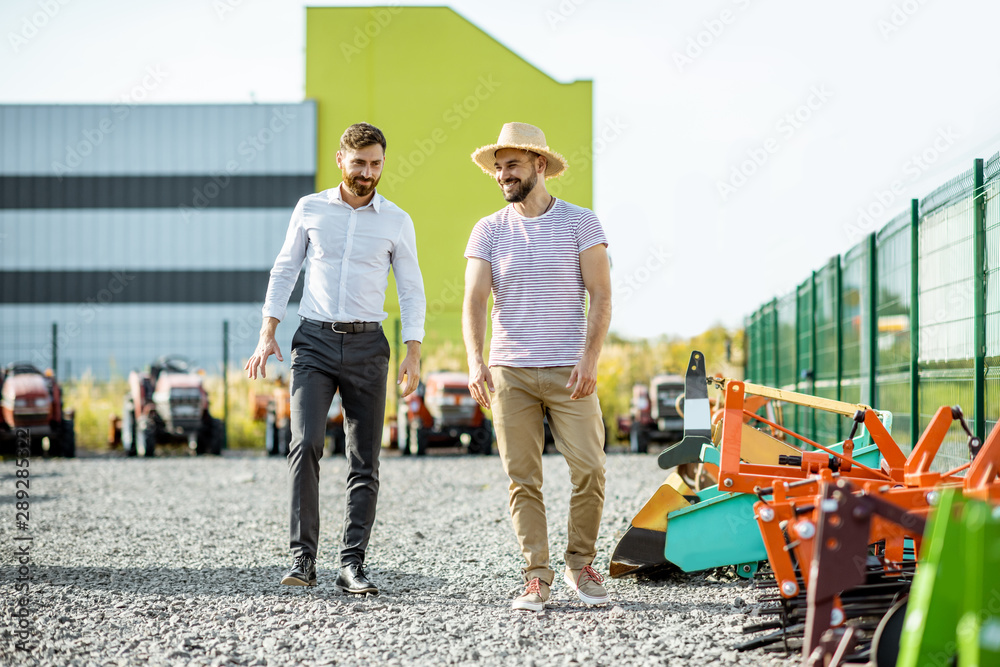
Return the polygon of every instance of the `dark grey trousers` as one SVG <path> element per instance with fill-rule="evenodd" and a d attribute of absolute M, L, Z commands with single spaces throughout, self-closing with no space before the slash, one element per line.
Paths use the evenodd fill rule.
<path fill-rule="evenodd" d="M 288 458 L 290 481 L 290 545 L 293 556 L 305 554 L 317 555 L 319 536 L 319 462 L 323 454 L 327 417 L 333 396 L 339 387 L 345 417 L 346 449 L 348 472 L 346 491 L 347 500 L 340 560 L 342 566 L 350 563 L 363 564 L 375 516 L 379 484 L 378 473 L 390 348 L 383 332 L 340 334 L 303 320 L 292 340 L 290 392 L 291 396 L 291 440 Z"/>

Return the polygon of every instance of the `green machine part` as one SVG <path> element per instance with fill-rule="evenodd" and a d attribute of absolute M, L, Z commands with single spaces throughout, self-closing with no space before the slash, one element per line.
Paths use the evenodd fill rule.
<path fill-rule="evenodd" d="M 897 667 L 921 667 L 932 664 L 950 665 L 957 651 L 955 618 L 960 609 L 964 592 L 964 534 L 959 518 L 965 500 L 959 490 L 950 489 L 944 492 L 926 530 L 919 566 L 911 587 L 897 661 Z"/>
<path fill-rule="evenodd" d="M 944 492 L 928 526 L 919 567 L 911 588 L 896 667 L 922 667 L 926 665 L 952 665 L 957 657 L 959 667 L 1000 665 L 1000 510 L 982 502 L 965 500 L 960 489 L 950 489 Z"/>
<path fill-rule="evenodd" d="M 959 667 L 977 667 L 983 665 L 1000 665 L 1000 511 L 984 503 L 970 501 L 964 513 L 966 549 L 965 611 L 958 623 Z"/>

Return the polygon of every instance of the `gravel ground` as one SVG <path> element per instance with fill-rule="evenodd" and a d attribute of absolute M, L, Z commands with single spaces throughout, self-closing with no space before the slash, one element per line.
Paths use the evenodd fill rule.
<path fill-rule="evenodd" d="M 323 524 L 317 588 L 288 588 L 277 584 L 288 564 L 285 462 L 281 460 L 227 453 L 226 458 L 158 457 L 152 461 L 109 457 L 31 461 L 29 530 L 15 530 L 14 462 L 3 462 L 0 532 L 4 541 L 0 587 L 4 610 L 0 642 L 0 664 L 81 665 L 376 665 L 597 665 L 793 665 L 798 660 L 757 652 L 742 654 L 730 650 L 755 607 L 756 591 L 723 571 L 650 580 L 608 580 L 611 604 L 587 609 L 557 576 L 549 607 L 541 614 L 510 610 L 510 600 L 520 589 L 520 559 L 506 507 L 507 483 L 498 458 L 432 455 L 419 460 L 384 454 L 379 512 L 368 556 L 369 571 L 382 590 L 381 595 L 358 599 L 335 590 L 337 533 L 342 519 L 345 462 L 325 457 L 321 482 Z M 618 535 L 664 477 L 652 456 L 612 455 L 608 459 L 607 500 L 596 567 L 605 572 Z M 15 536 L 31 535 L 33 581 L 28 597 L 37 646 L 29 653 L 15 650 L 11 622 L 15 601 Z M 544 457 L 553 567 L 559 572 L 566 538 L 568 470 L 560 455 Z"/>

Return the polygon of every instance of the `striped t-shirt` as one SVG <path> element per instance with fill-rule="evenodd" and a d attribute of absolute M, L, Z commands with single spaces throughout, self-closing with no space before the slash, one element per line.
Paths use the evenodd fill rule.
<path fill-rule="evenodd" d="M 585 286 L 581 274 L 579 253 L 598 244 L 608 245 L 600 221 L 592 211 L 557 199 L 549 212 L 535 218 L 526 218 L 517 213 L 512 204 L 478 222 L 472 232 L 465 254 L 466 258 L 478 258 L 491 263 L 494 304 L 492 312 L 492 334 L 489 366 L 534 367 L 575 366 L 584 352 L 587 325 L 585 315 Z"/>

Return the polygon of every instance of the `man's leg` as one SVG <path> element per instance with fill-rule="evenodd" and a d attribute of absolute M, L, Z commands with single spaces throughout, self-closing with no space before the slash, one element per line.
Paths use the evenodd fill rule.
<path fill-rule="evenodd" d="M 542 491 L 543 474 L 542 461 L 544 437 L 542 404 L 538 394 L 538 369 L 527 369 L 496 366 L 491 369 L 496 391 L 492 400 L 493 415 L 499 452 L 504 469 L 510 479 L 509 501 L 513 527 L 526 563 L 522 573 L 526 584 L 536 577 L 550 587 L 555 576 L 550 567 L 546 517 Z"/>
<path fill-rule="evenodd" d="M 376 505 L 379 486 L 379 457 L 385 413 L 386 386 L 390 348 L 384 334 L 380 331 L 370 333 L 344 334 L 344 360 L 340 377 L 340 387 L 345 418 L 346 452 L 348 465 L 347 498 L 341 554 L 341 565 L 363 565 L 376 513 Z"/>
<path fill-rule="evenodd" d="M 294 335 L 292 343 L 290 391 L 291 399 L 291 440 L 288 458 L 290 485 L 290 545 L 293 556 L 317 556 L 320 525 L 318 491 L 320 463 L 323 452 L 327 415 L 337 386 L 335 381 L 338 352 L 319 327 L 304 323 Z"/>
<path fill-rule="evenodd" d="M 603 511 L 605 480 L 604 428 L 597 393 L 574 400 L 570 398 L 572 387 L 565 388 L 572 370 L 569 366 L 544 369 L 543 382 L 544 398 L 554 430 L 560 435 L 557 446 L 569 466 L 573 491 L 570 499 L 567 550 L 565 554 L 566 567 L 578 571 L 591 564 L 596 556 L 596 544 Z"/>

